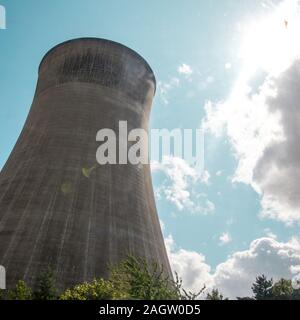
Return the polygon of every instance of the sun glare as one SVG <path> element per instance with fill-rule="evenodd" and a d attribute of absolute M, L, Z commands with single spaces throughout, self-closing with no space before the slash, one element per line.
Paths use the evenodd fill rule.
<path fill-rule="evenodd" d="M 271 75 L 277 76 L 289 67 L 289 66 L 298 56 L 300 52 L 300 43 L 299 39 L 300 29 L 299 1 L 295 0 L 286 0 L 278 6 L 274 8 L 272 12 L 266 16 L 254 19 L 253 23 L 244 28 L 242 39 L 242 43 L 241 50 L 239 55 L 243 62 L 244 70 L 244 77 L 250 77 L 259 69 L 264 71 Z"/>

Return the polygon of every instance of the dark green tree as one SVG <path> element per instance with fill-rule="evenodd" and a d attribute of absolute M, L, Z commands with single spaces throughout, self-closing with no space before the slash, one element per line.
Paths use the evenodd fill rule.
<path fill-rule="evenodd" d="M 300 289 L 295 289 L 294 288 L 293 293 L 291 297 L 291 300 L 300 300 Z"/>
<path fill-rule="evenodd" d="M 54 300 L 58 299 L 57 288 L 56 290 L 54 274 L 51 268 L 47 268 L 38 278 L 38 280 L 36 288 L 33 294 L 35 300 Z"/>
<path fill-rule="evenodd" d="M 269 281 L 265 275 L 262 275 L 257 277 L 251 288 L 253 292 L 255 300 L 267 300 L 272 298 L 272 293 L 273 281 L 271 278 Z"/>

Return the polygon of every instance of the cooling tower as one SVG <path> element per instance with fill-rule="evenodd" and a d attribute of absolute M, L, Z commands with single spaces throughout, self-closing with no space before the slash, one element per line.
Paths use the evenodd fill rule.
<path fill-rule="evenodd" d="M 148 131 L 148 122 L 153 97 L 155 93 L 155 80 L 152 70 L 144 59 L 135 52 L 120 44 L 102 39 L 84 38 L 63 42 L 48 52 L 40 64 L 37 88 L 29 114 L 20 136 L 0 175 L 0 262 L 6 269 L 8 287 L 12 287 L 17 280 L 24 279 L 29 285 L 34 286 L 38 275 L 49 267 L 55 272 L 58 288 L 63 289 L 99 277 L 108 277 L 108 263 L 117 263 L 129 254 L 162 264 L 166 272 L 171 275 L 170 269 L 155 205 L 149 165 L 115 164 L 98 165 L 96 161 L 96 151 L 100 144 L 96 139 L 97 132 L 104 127 L 118 131 L 119 121 L 127 121 L 129 130 L 140 127 Z"/>

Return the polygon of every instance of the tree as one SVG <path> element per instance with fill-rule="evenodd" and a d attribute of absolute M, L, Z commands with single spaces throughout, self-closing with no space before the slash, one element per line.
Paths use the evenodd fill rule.
<path fill-rule="evenodd" d="M 254 298 L 257 300 L 266 300 L 271 298 L 272 296 L 273 279 L 268 280 L 265 275 L 262 275 L 257 277 L 255 283 L 254 282 L 251 288 L 254 294 Z"/>
<path fill-rule="evenodd" d="M 110 268 L 110 279 L 115 289 L 121 292 L 127 292 L 128 297 L 131 299 L 152 300 L 171 299 L 179 299 L 180 297 L 179 288 L 174 284 L 173 279 L 169 279 L 165 274 L 162 266 L 160 266 L 156 263 L 149 263 L 143 259 L 130 256 L 119 264 Z"/>
<path fill-rule="evenodd" d="M 58 298 L 56 286 L 55 288 L 55 281 L 53 271 L 49 268 L 48 268 L 39 276 L 38 280 L 37 287 L 33 294 L 35 300 L 55 300 Z"/>
<path fill-rule="evenodd" d="M 291 297 L 291 300 L 300 300 L 300 289 L 295 289 L 294 288 L 293 293 Z"/>
<path fill-rule="evenodd" d="M 272 298 L 275 300 L 288 300 L 292 299 L 294 291 L 293 287 L 292 286 L 292 282 L 291 280 L 281 279 L 279 281 L 275 283 L 272 289 Z"/>
<path fill-rule="evenodd" d="M 220 293 L 218 289 L 213 289 L 212 292 L 207 294 L 206 299 L 207 300 L 228 300 L 228 298 L 224 298 L 224 296 Z"/>
<path fill-rule="evenodd" d="M 110 267 L 110 275 L 108 280 L 101 279 L 96 279 L 89 283 L 78 285 L 71 289 L 66 290 L 59 298 L 63 300 L 96 300 L 121 299 L 156 300 L 169 299 L 194 300 L 203 292 L 204 288 L 198 293 L 188 292 L 182 288 L 182 281 L 176 273 L 176 280 L 171 279 L 166 275 L 162 267 L 155 263 L 150 263 L 143 259 L 129 256 L 119 264 Z"/>
<path fill-rule="evenodd" d="M 28 287 L 24 281 L 18 281 L 14 289 L 8 291 L 7 296 L 8 296 L 8 300 L 31 300 L 32 298 L 32 292 L 31 288 Z"/>
<path fill-rule="evenodd" d="M 95 279 L 90 283 L 86 283 L 78 285 L 71 289 L 66 290 L 60 297 L 61 300 L 115 300 L 115 299 L 119 300 L 127 298 L 127 294 L 120 291 L 116 290 L 111 282 L 107 280 L 101 279 Z"/>

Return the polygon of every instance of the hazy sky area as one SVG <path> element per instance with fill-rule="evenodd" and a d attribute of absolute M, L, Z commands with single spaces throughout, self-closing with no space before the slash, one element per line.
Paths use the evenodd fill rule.
<path fill-rule="evenodd" d="M 180 158 L 169 157 L 152 167 L 154 187 L 158 210 L 172 266 L 183 278 L 186 287 L 199 290 L 205 282 L 208 287 L 217 287 L 227 296 L 248 295 L 255 276 L 264 273 L 276 279 L 280 277 L 291 278 L 300 273 L 300 201 L 299 192 L 300 170 L 300 104 L 300 2 L 296 0 L 273 1 L 243 0 L 150 0 L 53 0 L 49 1 L 27 0 L 0 0 L 0 4 L 6 8 L 7 25 L 5 30 L 0 30 L 0 169 L 4 164 L 19 135 L 31 105 L 36 84 L 38 66 L 44 54 L 53 46 L 68 39 L 80 37 L 101 37 L 120 42 L 135 50 L 147 60 L 154 71 L 157 81 L 157 90 L 151 116 L 151 128 L 168 128 L 205 129 L 205 172 L 201 174 Z"/>

